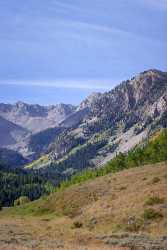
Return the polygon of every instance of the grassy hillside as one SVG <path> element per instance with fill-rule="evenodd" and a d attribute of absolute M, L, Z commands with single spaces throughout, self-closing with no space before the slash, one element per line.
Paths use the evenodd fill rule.
<path fill-rule="evenodd" d="M 116 157 L 112 160 L 107 163 L 104 167 L 96 170 L 87 170 L 83 172 L 72 177 L 71 179 L 61 183 L 59 188 L 57 188 L 61 190 L 68 187 L 74 184 L 85 182 L 87 180 L 94 179 L 97 177 L 106 175 L 110 173 L 112 173 L 126 169 L 141 166 L 147 164 L 152 164 L 160 162 L 165 161 L 167 160 L 167 129 L 163 130 L 158 132 L 152 136 L 151 136 L 149 140 L 142 145 L 140 145 L 131 150 L 126 154 L 121 153 Z"/>
<path fill-rule="evenodd" d="M 147 144 L 136 148 L 125 155 L 119 155 L 107 164 L 103 169 L 99 169 L 95 171 L 87 171 L 79 175 L 75 176 L 69 181 L 62 183 L 60 187 L 55 192 L 48 196 L 21 206 L 14 207 L 9 209 L 3 209 L 0 213 L 0 228 L 3 232 L 2 239 L 4 245 L 4 237 L 9 244 L 5 249 L 9 249 L 10 244 L 13 244 L 13 239 L 17 239 L 17 246 L 30 246 L 31 243 L 36 245 L 36 249 L 57 249 L 54 244 L 59 244 L 66 249 L 88 249 L 92 250 L 99 249 L 104 249 L 125 250 L 135 249 L 137 240 L 136 236 L 132 237 L 132 234 L 138 233 L 139 240 L 145 250 L 149 245 L 142 234 L 151 235 L 150 246 L 150 250 L 154 249 L 153 237 L 155 240 L 155 246 L 164 250 L 162 236 L 160 242 L 156 237 L 167 235 L 167 177 L 166 149 L 167 131 L 165 130 L 151 137 Z M 101 245 L 105 238 L 110 240 L 110 246 Z M 115 248 L 116 245 L 120 246 L 120 241 L 123 246 L 132 246 L 132 248 Z M 143 166 L 139 164 L 147 164 Z"/>
<path fill-rule="evenodd" d="M 61 183 L 57 190 L 66 188 L 74 184 L 83 182 L 90 179 L 93 179 L 99 176 L 103 176 L 109 173 L 120 171 L 127 168 L 136 167 L 142 165 L 151 163 L 155 163 L 167 160 L 167 128 L 151 136 L 149 140 L 144 142 L 142 145 L 137 146 L 126 154 L 121 153 L 116 157 L 112 160 L 107 163 L 104 167 L 94 170 L 89 169 L 85 171 L 85 166 L 87 166 L 90 155 L 95 153 L 97 148 L 99 148 L 101 141 L 96 144 L 90 144 L 90 146 L 85 147 L 84 145 L 80 146 L 79 150 L 72 150 L 69 157 L 65 157 L 56 164 L 52 164 L 52 167 L 50 167 L 50 171 L 52 170 L 53 175 L 60 171 L 62 172 L 69 169 L 69 173 L 65 175 L 60 174 L 57 183 Z M 48 165 L 48 155 L 42 157 L 30 164 L 25 167 L 29 169 L 36 167 L 39 168 L 44 165 Z M 80 169 L 81 173 L 74 175 L 69 179 L 72 164 L 76 170 Z M 84 161 L 77 161 L 78 157 L 82 158 L 82 153 L 86 154 L 86 150 L 87 152 L 86 157 Z M 63 181 L 66 177 L 67 181 Z"/>
<path fill-rule="evenodd" d="M 167 160 L 167 131 L 166 129 L 161 132 L 156 133 L 151 137 L 149 141 L 142 145 L 138 146 L 126 154 L 120 154 L 108 163 L 102 168 L 95 170 L 87 170 L 79 174 L 75 175 L 69 180 L 62 182 L 56 190 L 58 192 L 75 184 L 77 184 L 102 176 L 119 171 L 130 168 L 137 167 L 142 165 L 155 163 Z M 39 175 L 33 174 L 28 175 L 22 172 L 19 178 L 18 173 L 2 174 L 1 170 L 1 193 L 1 203 L 4 205 L 11 205 L 15 199 L 22 195 L 26 195 L 32 200 L 40 197 L 40 195 L 46 194 L 46 188 L 47 178 L 53 181 L 55 174 L 50 176 L 45 176 L 45 173 Z M 48 159 L 44 157 L 40 159 L 41 164 Z M 5 183 L 9 183 L 6 187 Z M 5 186 L 5 192 L 3 191 Z"/>
<path fill-rule="evenodd" d="M 63 249 L 75 250 L 84 249 L 94 250 L 97 249 L 105 249 L 96 242 L 97 237 L 103 239 L 104 236 L 115 234 L 114 243 L 117 239 L 117 244 L 119 243 L 119 239 L 117 235 L 126 235 L 134 245 L 135 243 L 130 233 L 140 233 L 149 234 L 155 238 L 163 235 L 167 235 L 167 212 L 166 208 L 167 204 L 167 165 L 161 163 L 137 168 L 128 169 L 117 173 L 109 174 L 81 184 L 77 184 L 70 187 L 61 192 L 57 192 L 44 199 L 32 202 L 20 207 L 5 209 L 0 212 L 0 228 L 3 233 L 1 237 L 4 245 L 4 239 L 11 244 L 16 244 L 13 239 L 17 239 L 17 245 L 25 246 L 29 246 L 35 242 L 36 249 L 60 249 L 54 244 L 61 244 Z M 118 250 L 129 250 L 138 248 L 112 248 L 110 245 L 109 249 Z M 141 237 L 141 243 L 145 244 L 145 241 Z M 125 247 L 126 239 L 122 239 Z M 157 249 L 166 249 L 160 247 Z M 148 248 L 152 250 L 156 248 Z M 118 236 L 123 238 L 125 236 Z"/>
<path fill-rule="evenodd" d="M 88 186 L 86 185 L 92 182 L 97 184 L 101 177 L 106 176 L 105 178 L 109 178 L 107 177 L 112 175 L 109 174 L 115 174 L 120 171 L 120 176 L 124 174 L 123 170 L 127 169 L 135 168 L 135 171 L 142 171 L 140 168 L 141 166 L 145 165 L 145 169 L 148 176 L 146 176 L 146 181 L 150 172 L 150 177 L 154 171 L 153 168 L 149 168 L 150 164 L 157 166 L 155 163 L 160 162 L 165 162 L 167 159 L 167 131 L 166 129 L 161 132 L 159 132 L 153 135 L 148 142 L 141 146 L 141 145 L 130 151 L 126 154 L 120 154 L 111 161 L 103 168 L 95 170 L 88 170 L 78 175 L 73 176 L 71 179 L 61 183 L 59 187 L 57 188 L 55 193 L 48 197 L 43 198 L 40 200 L 29 204 L 24 207 L 14 209 L 14 211 L 18 211 L 24 214 L 37 214 L 41 214 L 51 212 L 62 213 L 66 214 L 66 203 L 71 205 L 70 202 L 73 203 L 74 199 L 73 195 L 70 194 L 71 189 L 76 189 L 76 184 L 78 190 L 83 185 Z M 164 178 L 167 174 L 166 165 L 162 163 Z M 84 200 L 83 205 L 90 204 L 89 196 Z M 63 202 L 59 200 L 64 200 L 64 206 L 61 210 L 56 208 Z M 153 182 L 157 183 L 159 180 L 155 175 Z M 96 201 L 96 194 L 91 197 L 92 201 Z M 122 181 L 122 190 L 126 190 L 126 185 L 124 185 Z M 68 200 L 63 196 L 68 192 Z M 50 207 L 48 201 L 54 202 Z M 80 191 L 77 191 L 78 195 L 81 196 Z M 129 170 L 129 172 L 133 173 L 133 170 Z M 79 202 L 79 206 L 83 203 Z M 78 208 L 74 206 L 74 210 Z M 67 214 L 71 212 L 68 210 Z M 73 204 L 72 206 L 72 212 L 73 210 Z M 148 169 L 146 168 L 148 164 Z M 139 170 L 137 170 L 138 166 Z"/>

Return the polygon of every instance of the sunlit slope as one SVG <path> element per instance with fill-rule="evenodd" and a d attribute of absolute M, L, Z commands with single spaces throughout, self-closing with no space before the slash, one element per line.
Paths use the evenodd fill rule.
<path fill-rule="evenodd" d="M 167 131 L 165 130 L 152 136 L 148 142 L 134 149 L 125 155 L 119 155 L 107 164 L 104 168 L 93 171 L 87 171 L 75 176 L 70 180 L 61 184 L 55 193 L 34 202 L 31 202 L 26 205 L 10 209 L 1 213 L 1 215 L 6 215 L 47 216 L 53 215 L 53 218 L 61 217 L 70 218 L 72 224 L 77 222 L 77 225 L 97 233 L 110 232 L 120 232 L 124 231 L 137 232 L 141 231 L 159 235 L 162 234 L 167 234 L 167 208 L 167 163 L 165 162 L 167 153 Z"/>

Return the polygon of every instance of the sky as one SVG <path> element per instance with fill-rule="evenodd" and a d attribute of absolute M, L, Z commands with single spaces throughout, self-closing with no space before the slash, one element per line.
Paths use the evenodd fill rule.
<path fill-rule="evenodd" d="M 64 0 L 0 0 L 0 102 L 11 103 L 15 102 L 19 100 L 30 103 L 36 103 L 48 105 L 62 102 L 67 103 L 77 104 L 89 94 L 96 91 L 101 92 L 107 91 L 111 89 L 122 81 L 132 77 L 142 71 L 154 68 L 167 72 L 167 0 Z"/>

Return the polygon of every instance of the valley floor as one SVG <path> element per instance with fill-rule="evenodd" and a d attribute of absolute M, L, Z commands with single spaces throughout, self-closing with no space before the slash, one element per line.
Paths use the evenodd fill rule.
<path fill-rule="evenodd" d="M 52 250 L 56 249 L 75 250 L 145 250 L 167 250 L 167 163 L 161 163 L 159 164 L 146 166 L 122 171 L 118 173 L 97 178 L 79 185 L 75 185 L 63 191 L 53 194 L 47 199 L 40 200 L 29 204 L 29 211 L 26 206 L 22 208 L 4 209 L 0 214 L 0 250 Z"/>

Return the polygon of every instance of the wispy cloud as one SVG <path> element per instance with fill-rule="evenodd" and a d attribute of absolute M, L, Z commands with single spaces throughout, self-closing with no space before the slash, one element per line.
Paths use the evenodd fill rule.
<path fill-rule="evenodd" d="M 61 20 L 60 23 L 60 24 L 71 27 L 80 29 L 84 29 L 88 31 L 90 31 L 88 30 L 92 31 L 107 33 L 127 34 L 131 34 L 130 33 L 124 30 L 123 30 L 113 27 L 105 25 L 95 24 L 97 23 L 91 23 L 80 21 L 74 21 L 76 22 L 72 21 L 68 20 L 69 21 L 63 22 L 61 24 Z"/>
<path fill-rule="evenodd" d="M 70 4 L 61 2 L 59 1 L 55 1 L 51 4 L 53 4 L 59 7 L 59 8 L 68 9 L 69 11 L 72 10 L 80 11 L 82 9 L 80 8 L 75 5 Z"/>
<path fill-rule="evenodd" d="M 96 9 L 94 4 L 94 8 L 90 8 L 91 4 L 89 6 L 84 4 L 79 1 L 77 5 L 75 4 L 73 4 L 61 1 L 56 1 L 54 0 L 52 4 L 52 7 L 56 7 L 56 9 L 60 10 L 58 11 L 63 11 L 67 13 L 72 13 L 70 12 L 79 13 L 84 16 L 86 15 L 90 15 L 99 16 L 99 17 L 106 14 L 107 13 L 104 13 L 101 9 L 99 13 L 97 10 L 97 7 Z M 97 3 L 95 2 L 96 5 Z M 86 4 L 86 1 L 85 2 Z"/>
<path fill-rule="evenodd" d="M 22 4 L 22 0 L 12 1 L 10 0 L 0 1 L 0 53 L 2 59 L 0 63 L 0 84 L 11 84 L 21 86 L 42 86 L 60 88 L 93 89 L 111 89 L 115 84 L 121 81 L 113 81 L 112 79 L 118 79 L 135 72 L 154 67 L 164 68 L 166 64 L 165 54 L 166 48 L 166 33 L 165 26 L 166 18 L 164 14 L 167 7 L 167 0 L 138 0 L 134 1 L 130 0 L 125 1 L 97 0 L 92 1 L 88 0 L 52 0 L 48 1 L 32 0 L 26 1 Z M 40 81 L 40 79 L 55 79 L 55 81 Z M 1 81 L 1 79 L 9 79 L 13 77 L 15 80 Z M 110 78 L 110 79 L 99 79 L 99 77 Z"/>
<path fill-rule="evenodd" d="M 167 10 L 167 0 L 142 0 L 143 3 L 155 8 L 157 8 L 161 10 Z"/>
<path fill-rule="evenodd" d="M 119 81 L 108 79 L 88 79 L 82 80 L 84 79 L 78 80 L 65 80 L 59 79 L 61 80 L 48 81 L 24 80 L 20 81 L 22 80 L 15 81 L 17 80 L 7 80 L 3 81 L 3 80 L 0 81 L 0 85 L 4 84 L 7 85 L 27 86 L 49 87 L 58 88 L 77 89 L 83 89 L 102 90 L 109 90 L 119 83 L 121 81 L 117 80 Z"/>

